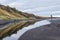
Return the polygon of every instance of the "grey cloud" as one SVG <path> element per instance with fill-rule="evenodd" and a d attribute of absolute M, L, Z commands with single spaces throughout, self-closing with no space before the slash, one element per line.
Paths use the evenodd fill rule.
<path fill-rule="evenodd" d="M 8 5 L 12 7 L 14 7 L 18 9 L 19 10 L 32 13 L 38 15 L 41 13 L 41 14 L 46 15 L 44 14 L 49 15 L 47 14 L 51 13 L 52 10 L 52 12 L 59 11 L 60 11 L 59 7 L 60 9 L 60 0 L 20 0 L 16 1 L 16 0 L 11 1 L 13 0 L 7 1 L 8 0 L 4 1 L 4 3 L 2 4 Z M 57 13 L 59 12 L 55 13 L 55 14 L 59 14 Z M 0 3 L 1 3 L 1 2 L 0 1 Z M 6 2 L 7 2 L 7 3 L 6 4 Z"/>

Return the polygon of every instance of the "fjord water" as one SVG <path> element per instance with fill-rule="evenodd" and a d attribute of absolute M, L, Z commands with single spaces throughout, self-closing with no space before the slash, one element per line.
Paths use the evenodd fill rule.
<path fill-rule="evenodd" d="M 9 36 L 8 36 L 2 39 L 5 40 L 18 40 L 19 38 L 20 37 L 27 31 L 32 29 L 35 28 L 45 25 L 49 24 L 51 23 L 47 20 L 43 20 L 41 21 L 36 21 L 38 22 L 35 21 L 34 23 L 30 24 L 27 26 L 23 27 L 23 28 L 18 30 L 17 33 L 14 33 Z M 30 20 L 30 22 L 31 22 L 31 21 Z M 32 20 L 32 22 L 33 22 L 33 21 Z M 28 24 L 28 23 L 27 22 L 27 24 Z M 25 23 L 25 25 L 26 25 L 26 24 Z"/>

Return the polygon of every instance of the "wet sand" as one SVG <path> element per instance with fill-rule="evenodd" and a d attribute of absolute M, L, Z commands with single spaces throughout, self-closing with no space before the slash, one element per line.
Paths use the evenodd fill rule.
<path fill-rule="evenodd" d="M 18 40 L 60 40 L 60 20 L 53 20 L 51 24 L 42 26 L 34 29 L 32 29 L 23 34 Z"/>

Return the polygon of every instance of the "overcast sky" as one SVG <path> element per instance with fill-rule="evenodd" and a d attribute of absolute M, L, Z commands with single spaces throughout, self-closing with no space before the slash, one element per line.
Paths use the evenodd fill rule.
<path fill-rule="evenodd" d="M 49 16 L 50 14 L 59 15 L 60 15 L 60 0 L 0 0 L 0 4 L 8 5 L 12 7 L 14 7 L 19 10 L 26 12 L 36 14 L 34 15 L 38 15 L 41 16 L 39 15 L 45 16 Z"/>

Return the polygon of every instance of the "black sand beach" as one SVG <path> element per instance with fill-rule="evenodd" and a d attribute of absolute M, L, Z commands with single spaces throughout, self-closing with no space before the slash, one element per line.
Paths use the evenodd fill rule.
<path fill-rule="evenodd" d="M 23 34 L 18 40 L 60 40 L 60 20 L 53 20 L 51 24 L 46 25 L 33 29 L 30 30 Z"/>

